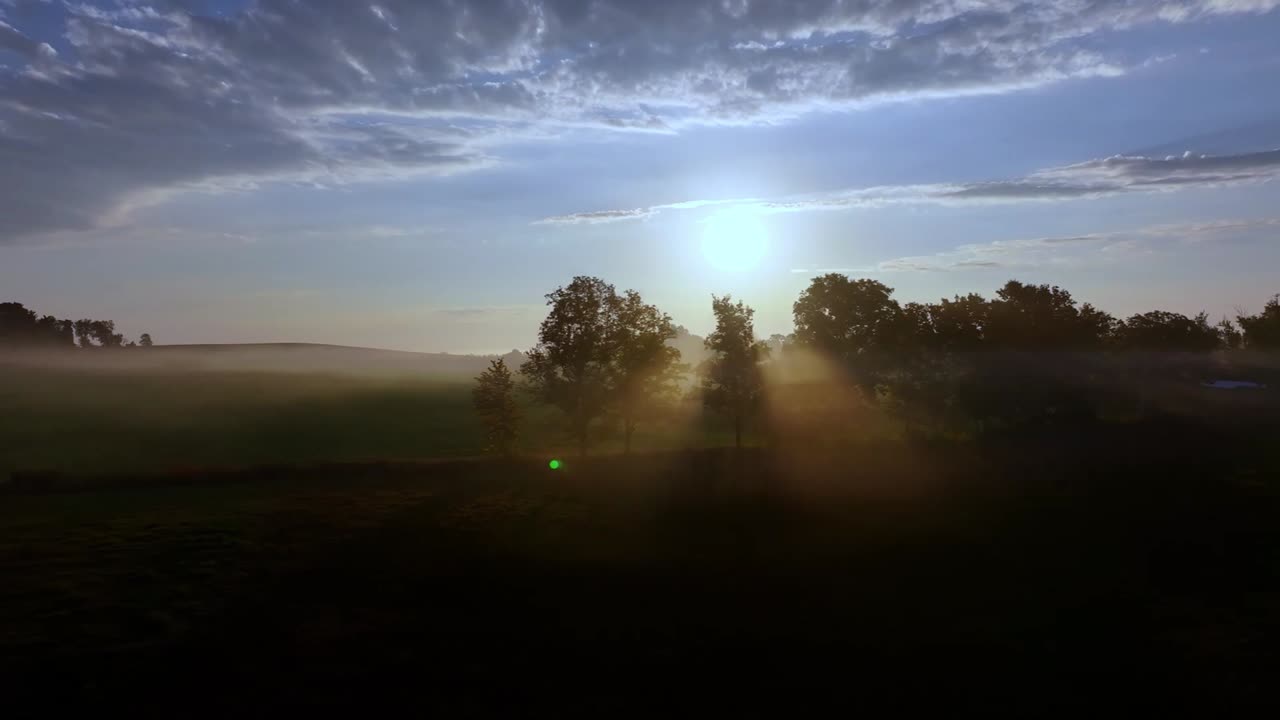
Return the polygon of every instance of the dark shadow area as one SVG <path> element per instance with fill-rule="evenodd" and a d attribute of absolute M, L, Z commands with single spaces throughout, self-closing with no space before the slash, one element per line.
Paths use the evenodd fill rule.
<path fill-rule="evenodd" d="M 556 473 L 539 463 L 484 461 L 287 468 L 196 478 L 187 486 L 5 496 L 3 512 L 3 671 L 11 702 L 41 707 L 207 716 L 256 712 L 371 712 L 392 707 L 454 714 L 546 710 L 615 714 L 933 707 L 1088 712 L 1098 707 L 1160 710 L 1271 706 L 1280 588 L 1280 515 L 1273 475 L 1251 476 L 1250 441 L 1208 436 L 1204 427 L 1172 419 L 1139 423 L 1054 445 L 1019 439 L 1015 448 L 919 448 L 910 457 L 854 453 L 796 467 L 785 450 L 706 451 L 570 461 Z"/>

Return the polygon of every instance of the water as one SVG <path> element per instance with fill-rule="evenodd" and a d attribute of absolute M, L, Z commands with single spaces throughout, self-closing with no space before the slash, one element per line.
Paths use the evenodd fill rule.
<path fill-rule="evenodd" d="M 1203 386 L 1216 389 L 1225 389 L 1229 390 L 1238 389 L 1262 389 L 1266 387 L 1265 385 L 1249 381 L 1221 380 L 1216 380 L 1203 383 Z"/>

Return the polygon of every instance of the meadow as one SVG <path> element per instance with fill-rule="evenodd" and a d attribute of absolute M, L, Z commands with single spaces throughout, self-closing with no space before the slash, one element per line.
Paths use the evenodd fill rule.
<path fill-rule="evenodd" d="M 480 433 L 470 410 L 469 382 L 462 378 L 392 378 L 326 374 L 231 371 L 169 372 L 14 368 L 0 375 L 0 397 L 7 411 L 0 418 L 0 435 L 6 439 L 0 451 L 0 469 L 94 473 L 177 470 L 191 468 L 374 459 L 405 459 L 478 454 Z"/>
<path fill-rule="evenodd" d="M 0 478 L 14 472 L 95 475 L 168 472 L 327 462 L 397 461 L 476 456 L 485 451 L 481 429 L 472 407 L 473 377 L 460 373 L 296 372 L 237 370 L 0 367 Z M 636 439 L 640 451 L 727 441 L 715 418 L 705 418 L 693 438 L 686 423 L 656 422 Z M 556 412 L 525 401 L 522 410 L 525 417 L 522 450 L 552 456 L 566 445 Z M 610 453 L 620 447 L 617 437 L 604 436 L 597 450 Z"/>
<path fill-rule="evenodd" d="M 975 405 L 1023 420 L 974 435 L 975 421 L 925 425 L 852 397 L 820 364 L 791 363 L 770 393 L 748 449 L 734 451 L 723 420 L 686 411 L 642 429 L 630 458 L 607 436 L 585 460 L 568 453 L 556 413 L 527 404 L 520 457 L 485 459 L 466 374 L 177 368 L 6 367 L 0 375 L 2 466 L 55 479 L 0 491 L 0 675 L 11 708 L 174 716 L 365 713 L 392 706 L 455 715 L 518 713 L 536 706 L 595 716 L 977 707 L 1019 712 L 1242 710 L 1276 706 L 1272 673 L 1280 640 L 1280 448 L 1274 364 L 1171 357 L 1134 359 L 994 357 L 962 387 Z M 1264 379 L 1266 390 L 1222 391 L 1202 386 L 1207 377 Z"/>
<path fill-rule="evenodd" d="M 197 485 L 5 496 L 0 506 L 0 666 L 10 707 L 165 715 L 369 712 L 392 706 L 451 714 L 513 713 L 535 706 L 610 715 L 984 707 L 1024 713 L 1211 708 L 1216 712 L 1275 704 L 1272 673 L 1280 627 L 1280 495 L 1222 454 L 1188 451 L 1191 428 L 1165 427 L 1095 440 L 1088 455 L 1042 448 L 1019 459 L 935 450 L 902 455 L 854 454 L 800 467 L 776 451 L 701 451 L 587 459 L 552 473 L 543 463 L 464 460 L 424 464 L 371 463 L 230 473 Z M 1155 462 L 1133 462 L 1165 447 Z"/>

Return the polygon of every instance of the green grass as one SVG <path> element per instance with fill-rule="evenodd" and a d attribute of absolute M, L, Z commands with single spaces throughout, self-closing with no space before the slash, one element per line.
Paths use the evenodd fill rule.
<path fill-rule="evenodd" d="M 1040 458 L 1033 467 L 1005 467 L 960 456 L 848 457 L 823 468 L 793 469 L 788 459 L 755 450 L 743 456 L 712 452 L 592 459 L 553 473 L 542 463 L 449 462 L 420 466 L 358 465 L 230 476 L 221 484 L 0 497 L 0 669 L 17 697 L 51 711 L 63 703 L 209 717 L 282 707 L 297 713 L 365 710 L 391 705 L 456 714 L 511 714 L 534 702 L 596 714 L 620 707 L 658 711 L 676 695 L 697 697 L 705 710 L 784 710 L 799 698 L 1085 711 L 1101 702 L 1169 708 L 1198 697 L 1234 709 L 1272 698 L 1270 664 L 1280 597 L 1280 499 L 1269 489 L 1225 482 L 1180 456 L 1108 475 L 1105 460 Z M 683 691 L 648 692 L 658 679 Z M 1116 438 L 1115 452 L 1128 452 L 1129 438 Z"/>
<path fill-rule="evenodd" d="M 0 470 L 46 470 L 80 473 L 99 473 L 168 470 L 188 468 L 475 455 L 481 447 L 480 431 L 470 407 L 469 383 L 462 379 L 374 378 L 335 375 L 217 372 L 161 373 L 48 371 L 6 368 L 0 379 Z"/>
<path fill-rule="evenodd" d="M 82 370 L 0 367 L 0 477 L 12 471 L 62 472 L 85 475 L 334 462 L 406 460 L 475 456 L 485 452 L 482 432 L 471 404 L 472 378 L 456 376 L 374 376 L 269 372 Z M 697 417 L 695 423 L 663 421 L 642 426 L 635 439 L 636 451 L 728 445 L 733 439 L 724 421 L 714 417 Z M 573 444 L 565 440 L 561 418 L 555 410 L 530 404 L 524 397 L 521 451 L 540 456 L 571 455 Z M 592 451 L 610 454 L 621 449 L 621 439 L 603 430 Z"/>

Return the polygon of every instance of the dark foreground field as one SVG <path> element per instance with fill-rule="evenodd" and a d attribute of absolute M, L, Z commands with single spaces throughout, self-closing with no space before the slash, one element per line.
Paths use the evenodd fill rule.
<path fill-rule="evenodd" d="M 1015 446 L 822 460 L 779 452 L 708 452 L 590 460 L 553 474 L 541 464 L 452 463 L 335 466 L 215 476 L 191 486 L 0 497 L 0 673 L 8 717 L 24 706 L 46 718 L 69 706 L 108 716 L 127 711 L 169 716 L 366 713 L 395 706 L 414 712 L 643 714 L 815 712 L 822 707 L 984 707 L 1038 714 L 1055 711 L 1231 709 L 1272 705 L 1280 634 L 1280 507 L 1273 470 L 1256 452 L 1173 422 L 1055 443 L 1021 439 Z"/>

